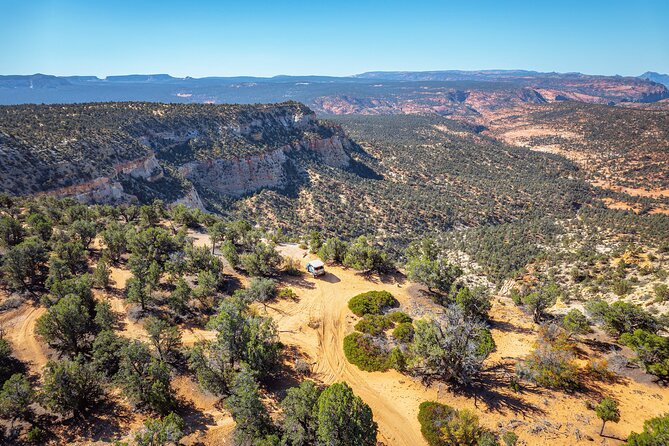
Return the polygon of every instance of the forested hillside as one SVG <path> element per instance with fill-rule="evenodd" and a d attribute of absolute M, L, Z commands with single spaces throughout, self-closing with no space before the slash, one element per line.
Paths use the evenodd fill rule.
<path fill-rule="evenodd" d="M 539 150 L 556 152 L 580 161 L 592 179 L 624 187 L 649 190 L 669 188 L 669 179 L 666 173 L 669 166 L 669 112 L 660 110 L 643 110 L 568 102 L 521 109 L 490 121 L 492 132 L 513 144 L 518 144 Z"/>
<path fill-rule="evenodd" d="M 355 171 L 344 171 L 313 164 L 308 167 L 309 183 L 293 196 L 271 191 L 263 191 L 234 205 L 236 212 L 247 217 L 283 223 L 286 230 L 307 227 L 346 237 L 372 233 L 393 250 L 404 245 L 417 235 L 474 226 L 507 222 L 536 215 L 570 214 L 593 199 L 594 193 L 582 180 L 577 166 L 561 157 L 508 146 L 478 134 L 477 129 L 436 116 L 351 116 L 334 118 L 359 145 L 361 150 L 351 154 L 357 162 Z"/>

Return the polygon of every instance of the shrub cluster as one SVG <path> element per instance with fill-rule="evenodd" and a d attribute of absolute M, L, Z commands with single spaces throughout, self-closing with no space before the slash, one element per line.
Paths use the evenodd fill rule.
<path fill-rule="evenodd" d="M 393 327 L 394 324 L 388 317 L 379 315 L 371 314 L 367 314 L 355 325 L 355 329 L 360 332 L 374 336 L 380 335 L 386 330 Z"/>
<path fill-rule="evenodd" d="M 369 291 L 355 296 L 348 302 L 349 309 L 357 316 L 361 317 L 367 314 L 380 314 L 386 309 L 399 306 L 399 302 L 388 291 Z"/>
<path fill-rule="evenodd" d="M 529 380 L 543 387 L 563 389 L 576 389 L 579 385 L 578 368 L 574 361 L 573 345 L 568 342 L 568 333 L 560 327 L 552 325 L 542 327 L 536 347 L 525 359 L 517 364 L 517 374 L 520 378 Z"/>
<path fill-rule="evenodd" d="M 493 432 L 480 426 L 478 416 L 466 409 L 457 410 L 447 405 L 435 402 L 426 401 L 419 405 L 418 420 L 421 426 L 421 431 L 429 446 L 457 446 L 461 445 L 482 446 L 490 446 L 499 444 Z"/>
<path fill-rule="evenodd" d="M 380 347 L 376 345 L 371 337 L 358 332 L 355 332 L 348 335 L 344 338 L 344 352 L 346 357 L 349 362 L 357 366 L 362 370 L 367 371 L 385 371 L 392 367 L 390 355 Z"/>

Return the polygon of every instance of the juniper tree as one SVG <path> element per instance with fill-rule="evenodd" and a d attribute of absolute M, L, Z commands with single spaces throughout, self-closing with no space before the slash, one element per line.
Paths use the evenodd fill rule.
<path fill-rule="evenodd" d="M 487 341 L 485 325 L 479 321 L 467 318 L 462 308 L 456 305 L 448 306 L 443 314 L 429 321 L 421 320 L 416 321 L 413 341 L 410 346 L 412 371 L 426 380 L 438 378 L 464 385 L 469 384 L 481 368 L 483 361 L 490 352 L 490 348 L 481 348 L 483 342 Z"/>
<path fill-rule="evenodd" d="M 84 305 L 79 297 L 74 295 L 68 295 L 49 308 L 47 312 L 37 320 L 35 330 L 38 335 L 50 346 L 72 358 L 87 350 L 90 344 L 90 335 L 92 327 L 92 322 L 88 308 Z"/>
<path fill-rule="evenodd" d="M 226 225 L 221 221 L 216 221 L 213 225 L 208 228 L 208 231 L 210 236 L 212 247 L 211 253 L 214 254 L 217 243 L 224 240 L 226 233 Z"/>
<path fill-rule="evenodd" d="M 177 359 L 181 345 L 181 333 L 178 327 L 164 320 L 152 316 L 147 319 L 145 323 L 145 328 L 148 334 L 150 341 L 158 355 L 159 359 L 167 363 L 173 364 Z"/>
<path fill-rule="evenodd" d="M 145 420 L 143 428 L 139 429 L 134 435 L 137 446 L 163 446 L 169 444 L 178 444 L 184 434 L 185 423 L 183 419 L 174 413 L 171 413 L 161 419 L 154 419 L 152 418 Z"/>
<path fill-rule="evenodd" d="M 102 398 L 104 392 L 101 385 L 102 379 L 92 363 L 86 363 L 81 357 L 76 360 L 49 361 L 44 369 L 42 392 L 44 404 L 50 409 L 61 414 L 72 414 L 75 419 L 84 416 L 97 405 Z"/>
<path fill-rule="evenodd" d="M 110 253 L 111 258 L 114 262 L 118 262 L 123 254 L 127 251 L 127 241 L 125 228 L 119 222 L 111 222 L 101 234 L 102 240 Z"/>
<path fill-rule="evenodd" d="M 284 433 L 283 438 L 286 443 L 295 446 L 309 446 L 316 443 L 316 436 L 318 427 L 317 418 L 316 405 L 321 392 L 311 380 L 305 380 L 297 387 L 289 388 L 286 392 L 286 396 L 281 402 L 283 414 L 282 429 Z"/>
<path fill-rule="evenodd" d="M 262 402 L 257 381 L 256 381 L 252 371 L 247 367 L 243 366 L 236 374 L 232 383 L 231 394 L 225 401 L 227 407 L 236 423 L 235 434 L 236 444 L 245 445 L 250 445 L 269 434 L 271 429 L 271 423 L 268 412 Z"/>
<path fill-rule="evenodd" d="M 165 414 L 175 407 L 176 402 L 174 391 L 170 384 L 170 374 L 168 366 L 163 362 L 152 356 L 147 345 L 137 340 L 132 340 L 123 349 L 116 379 L 130 399 L 138 403 L 143 404 L 157 412 Z"/>
<path fill-rule="evenodd" d="M 2 418 L 9 419 L 13 421 L 19 419 L 25 419 L 29 418 L 31 414 L 31 410 L 30 406 L 33 402 L 35 398 L 35 393 L 30 383 L 24 374 L 18 373 L 13 375 L 4 383 L 0 392 L 0 415 Z"/>
<path fill-rule="evenodd" d="M 603 435 L 604 428 L 606 423 L 610 421 L 616 423 L 620 420 L 620 413 L 617 402 L 615 400 L 608 398 L 604 398 L 600 403 L 600 404 L 595 407 L 595 411 L 597 415 L 602 421 L 602 425 L 600 431 L 600 436 Z"/>
<path fill-rule="evenodd" d="M 316 445 L 321 446 L 346 446 L 350 445 L 365 446 L 376 446 L 378 424 L 374 421 L 370 407 L 359 398 L 345 382 L 331 385 L 321 393 L 316 404 L 317 432 L 317 438 Z"/>
<path fill-rule="evenodd" d="M 39 282 L 40 274 L 40 268 L 46 263 L 47 257 L 47 250 L 43 241 L 35 237 L 31 237 L 12 247 L 3 255 L 1 268 L 5 279 L 11 288 L 26 290 L 32 289 Z"/>

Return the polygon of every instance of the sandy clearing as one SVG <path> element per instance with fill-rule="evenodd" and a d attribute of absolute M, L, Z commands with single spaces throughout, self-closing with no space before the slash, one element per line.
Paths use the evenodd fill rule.
<path fill-rule="evenodd" d="M 371 407 L 379 427 L 379 439 L 389 445 L 425 445 L 417 419 L 418 406 L 423 400 L 436 398 L 436 390 L 427 389 L 396 371 L 370 373 L 362 371 L 347 361 L 343 352 L 343 337 L 352 331 L 356 319 L 349 311 L 347 305 L 349 299 L 357 294 L 371 289 L 388 290 L 404 305 L 410 298 L 405 287 L 394 282 L 371 282 L 353 271 L 329 266 L 327 275 L 320 279 L 286 280 L 285 284 L 295 290 L 299 297 L 298 301 L 281 301 L 270 307 L 267 312 L 277 321 L 281 341 L 288 345 L 297 347 L 311 359 L 315 379 L 327 384 L 345 380 L 361 398 Z M 281 245 L 279 249 L 281 253 L 306 263 L 312 256 L 304 256 L 304 252 L 295 245 Z"/>
<path fill-rule="evenodd" d="M 631 196 L 650 198 L 665 198 L 669 197 L 669 189 L 649 188 L 635 188 L 616 185 L 608 181 L 600 180 L 592 181 L 592 185 L 605 189 L 627 194 Z"/>
<path fill-rule="evenodd" d="M 113 266 L 110 269 L 111 273 L 110 275 L 112 287 L 120 290 L 124 290 L 126 285 L 127 280 L 132 276 L 131 272 L 126 269 L 123 269 Z"/>

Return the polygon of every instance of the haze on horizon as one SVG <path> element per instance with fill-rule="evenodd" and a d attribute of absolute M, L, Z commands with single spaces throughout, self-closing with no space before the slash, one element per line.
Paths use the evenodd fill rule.
<path fill-rule="evenodd" d="M 669 72 L 669 29 L 664 21 L 669 14 L 669 3 L 662 0 L 618 1 L 519 1 L 499 2 L 484 0 L 474 3 L 422 0 L 409 3 L 397 1 L 367 1 L 309 2 L 296 0 L 237 2 L 205 0 L 188 3 L 171 0 L 139 2 L 125 0 L 103 2 L 40 0 L 32 1 L 0 0 L 6 18 L 0 31 L 0 74 L 109 75 L 144 73 L 169 73 L 175 77 L 309 75 L 345 76 L 368 71 L 392 71 L 513 69 L 635 76 L 645 71 Z"/>

